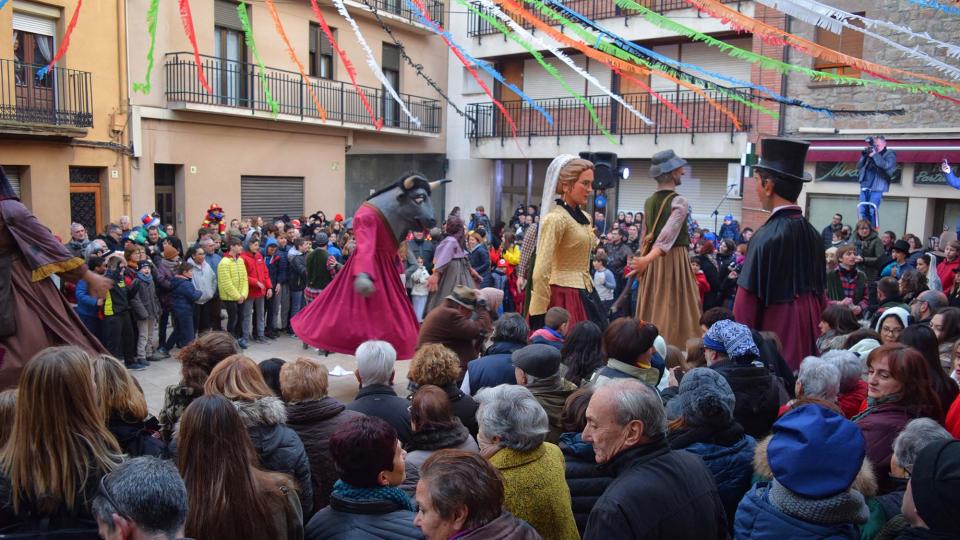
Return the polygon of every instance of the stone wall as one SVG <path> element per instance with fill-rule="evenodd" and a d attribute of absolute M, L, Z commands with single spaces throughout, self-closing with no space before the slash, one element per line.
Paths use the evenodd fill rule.
<path fill-rule="evenodd" d="M 960 104 L 926 94 L 856 86 L 840 86 L 827 82 L 817 82 L 802 74 L 794 73 L 789 76 L 786 92 L 789 96 L 798 98 L 813 105 L 835 108 L 872 110 L 877 109 L 905 109 L 905 114 L 898 116 L 836 117 L 832 119 L 797 107 L 789 107 L 786 117 L 785 130 L 787 134 L 795 133 L 799 127 L 812 127 L 846 129 L 943 128 L 956 127 L 960 133 Z M 830 5 L 849 12 L 865 12 L 865 17 L 888 21 L 909 28 L 918 33 L 928 32 L 933 38 L 955 44 L 960 33 L 960 17 L 950 16 L 934 9 L 923 8 L 901 0 L 831 0 Z M 863 59 L 883 65 L 894 67 L 957 82 L 935 68 L 872 37 L 864 36 Z M 960 62 L 946 57 L 942 49 L 936 49 L 925 41 L 910 40 L 903 34 L 877 27 L 873 32 L 919 50 L 951 65 L 960 66 Z M 816 30 L 812 25 L 792 19 L 790 33 L 814 41 Z M 790 49 L 788 61 L 793 64 L 813 68 L 814 58 Z M 917 78 L 905 82 L 925 82 Z M 873 77 L 862 75 L 864 79 Z"/>

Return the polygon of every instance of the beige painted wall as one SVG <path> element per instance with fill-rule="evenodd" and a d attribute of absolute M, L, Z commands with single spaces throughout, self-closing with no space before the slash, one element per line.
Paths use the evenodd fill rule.
<path fill-rule="evenodd" d="M 122 184 L 125 171 L 119 153 L 110 149 L 83 147 L 62 142 L 0 138 L 0 164 L 26 166 L 23 199 L 41 221 L 62 237 L 69 238 L 70 211 L 69 200 L 69 166 L 103 167 L 101 200 L 103 224 L 119 216 L 123 210 Z M 117 1 L 84 2 L 71 38 L 70 48 L 56 66 L 92 73 L 92 101 L 93 126 L 80 141 L 122 143 L 118 134 L 111 132 L 111 116 L 115 113 L 126 113 L 125 92 L 122 87 L 120 47 L 123 43 L 122 28 L 118 27 Z M 36 0 L 32 3 L 58 8 L 60 12 L 56 41 L 57 48 L 78 0 Z M 0 35 L 12 36 L 12 15 L 16 3 L 11 1 L 0 13 Z M 0 59 L 13 59 L 12 40 L 8 38 L 0 40 Z M 111 178 L 110 170 L 116 170 L 118 178 Z"/>
<path fill-rule="evenodd" d="M 184 190 L 178 196 L 178 211 L 183 212 L 184 223 L 178 223 L 181 238 L 192 239 L 209 205 L 215 201 L 222 206 L 228 218 L 239 217 L 241 208 L 240 179 L 241 175 L 299 176 L 305 179 L 305 209 L 310 213 L 321 208 L 328 214 L 343 212 L 344 195 L 344 137 L 289 131 L 252 130 L 241 126 L 221 126 L 184 122 L 144 120 L 142 125 L 144 153 L 134 171 L 133 207 L 136 216 L 154 209 L 154 163 L 183 165 L 182 174 Z M 195 174 L 190 173 L 190 166 L 198 168 Z"/>

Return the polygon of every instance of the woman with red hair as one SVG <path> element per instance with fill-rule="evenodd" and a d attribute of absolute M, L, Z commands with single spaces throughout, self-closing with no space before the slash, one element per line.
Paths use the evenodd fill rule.
<path fill-rule="evenodd" d="M 927 366 L 922 354 L 915 349 L 899 343 L 889 343 L 872 351 L 867 359 L 868 373 L 868 387 L 867 408 L 852 419 L 861 429 L 867 444 L 867 453 L 883 492 L 890 491 L 890 462 L 893 441 L 911 419 L 922 417 L 927 417 L 937 420 L 943 417 L 939 399 L 932 389 Z"/>

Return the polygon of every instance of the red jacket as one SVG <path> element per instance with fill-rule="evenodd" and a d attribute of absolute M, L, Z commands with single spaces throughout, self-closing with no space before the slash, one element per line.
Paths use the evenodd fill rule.
<path fill-rule="evenodd" d="M 954 438 L 960 438 L 960 398 L 956 398 L 950 407 L 946 417 L 945 426 L 948 431 L 952 434 Z"/>
<path fill-rule="evenodd" d="M 704 301 L 706 293 L 710 292 L 711 288 L 706 276 L 705 276 L 705 272 L 701 271 L 695 274 L 698 287 L 700 299 L 700 305 L 702 308 Z"/>
<path fill-rule="evenodd" d="M 868 389 L 867 382 L 860 380 L 855 388 L 849 392 L 838 394 L 837 403 L 843 412 L 844 416 L 849 419 L 861 412 L 865 407 Z"/>
<path fill-rule="evenodd" d="M 956 274 L 954 271 L 960 268 L 960 259 L 953 262 L 949 262 L 944 259 L 937 264 L 937 273 L 942 285 L 943 290 L 947 295 L 951 291 L 956 278 Z"/>
<path fill-rule="evenodd" d="M 268 289 L 272 288 L 268 270 L 265 264 L 265 260 L 260 252 L 252 253 L 248 251 L 244 251 L 241 255 L 246 267 L 249 287 L 249 294 L 248 298 L 252 299 L 264 297 Z M 257 285 L 258 281 L 264 284 L 262 288 Z"/>

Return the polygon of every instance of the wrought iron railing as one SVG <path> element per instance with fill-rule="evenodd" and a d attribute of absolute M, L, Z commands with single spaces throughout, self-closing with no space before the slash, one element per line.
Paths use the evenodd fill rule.
<path fill-rule="evenodd" d="M 662 97 L 671 102 L 691 122 L 688 128 L 680 116 L 648 93 L 623 94 L 624 101 L 652 120 L 654 125 L 647 124 L 606 95 L 588 96 L 586 98 L 607 130 L 614 135 L 626 135 L 694 133 L 731 133 L 750 130 L 751 108 L 712 89 L 703 91 L 718 104 L 730 110 L 740 123 L 739 130 L 728 116 L 709 104 L 705 98 L 691 91 L 660 92 Z M 550 126 L 545 117 L 524 101 L 503 101 L 504 107 L 517 128 L 517 136 L 523 138 L 577 136 L 596 136 L 601 134 L 587 110 L 579 100 L 569 97 L 533 100 L 552 116 L 554 123 Z M 501 112 L 492 102 L 469 104 L 466 113 L 476 121 L 465 125 L 466 137 L 470 139 L 495 138 L 507 138 L 512 136 L 511 129 Z"/>
<path fill-rule="evenodd" d="M 182 102 L 233 107 L 252 111 L 271 111 L 257 73 L 258 66 L 251 63 L 231 61 L 209 56 L 201 56 L 201 63 L 204 74 L 213 92 L 208 94 L 199 81 L 193 53 L 177 52 L 167 54 L 165 62 L 166 98 L 169 102 Z M 442 119 L 440 102 L 435 99 L 399 93 L 405 105 L 422 123 L 418 128 L 401 110 L 399 106 L 383 89 L 360 86 L 361 90 L 376 114 L 377 118 L 383 118 L 385 127 L 398 128 L 412 132 L 439 133 Z M 359 94 L 349 82 L 310 77 L 307 81 L 325 112 L 327 123 L 373 125 L 371 118 L 363 104 Z M 272 97 L 279 105 L 279 113 L 307 118 L 322 118 L 300 73 L 266 67 L 265 78 Z"/>
<path fill-rule="evenodd" d="M 36 74 L 43 66 L 23 63 L 17 60 L 4 59 L 0 61 L 0 120 L 24 123 L 83 128 L 93 127 L 92 102 L 92 73 L 55 67 L 38 80 Z"/>
<path fill-rule="evenodd" d="M 563 5 L 579 13 L 592 20 L 597 20 L 637 15 L 638 11 L 619 8 L 614 0 L 564 0 Z M 682 9 L 691 7 L 690 3 L 685 0 L 634 0 L 638 3 L 658 13 L 662 13 L 672 10 Z M 500 33 L 495 27 L 472 12 L 468 16 L 468 36 L 475 37 Z M 557 23 L 551 18 L 542 14 L 535 8 L 529 10 L 539 18 L 552 24 Z M 524 20 L 517 20 L 522 26 L 529 29 L 534 25 Z M 741 3 L 747 0 L 720 0 L 724 3 Z M 485 10 L 478 1 L 473 4 L 480 10 Z"/>
<path fill-rule="evenodd" d="M 397 16 L 411 22 L 420 23 L 419 10 L 413 11 L 405 0 L 366 0 L 380 12 L 386 12 Z M 436 22 L 442 26 L 444 22 L 444 6 L 442 2 L 435 0 L 425 0 L 424 5 L 432 21 Z"/>

